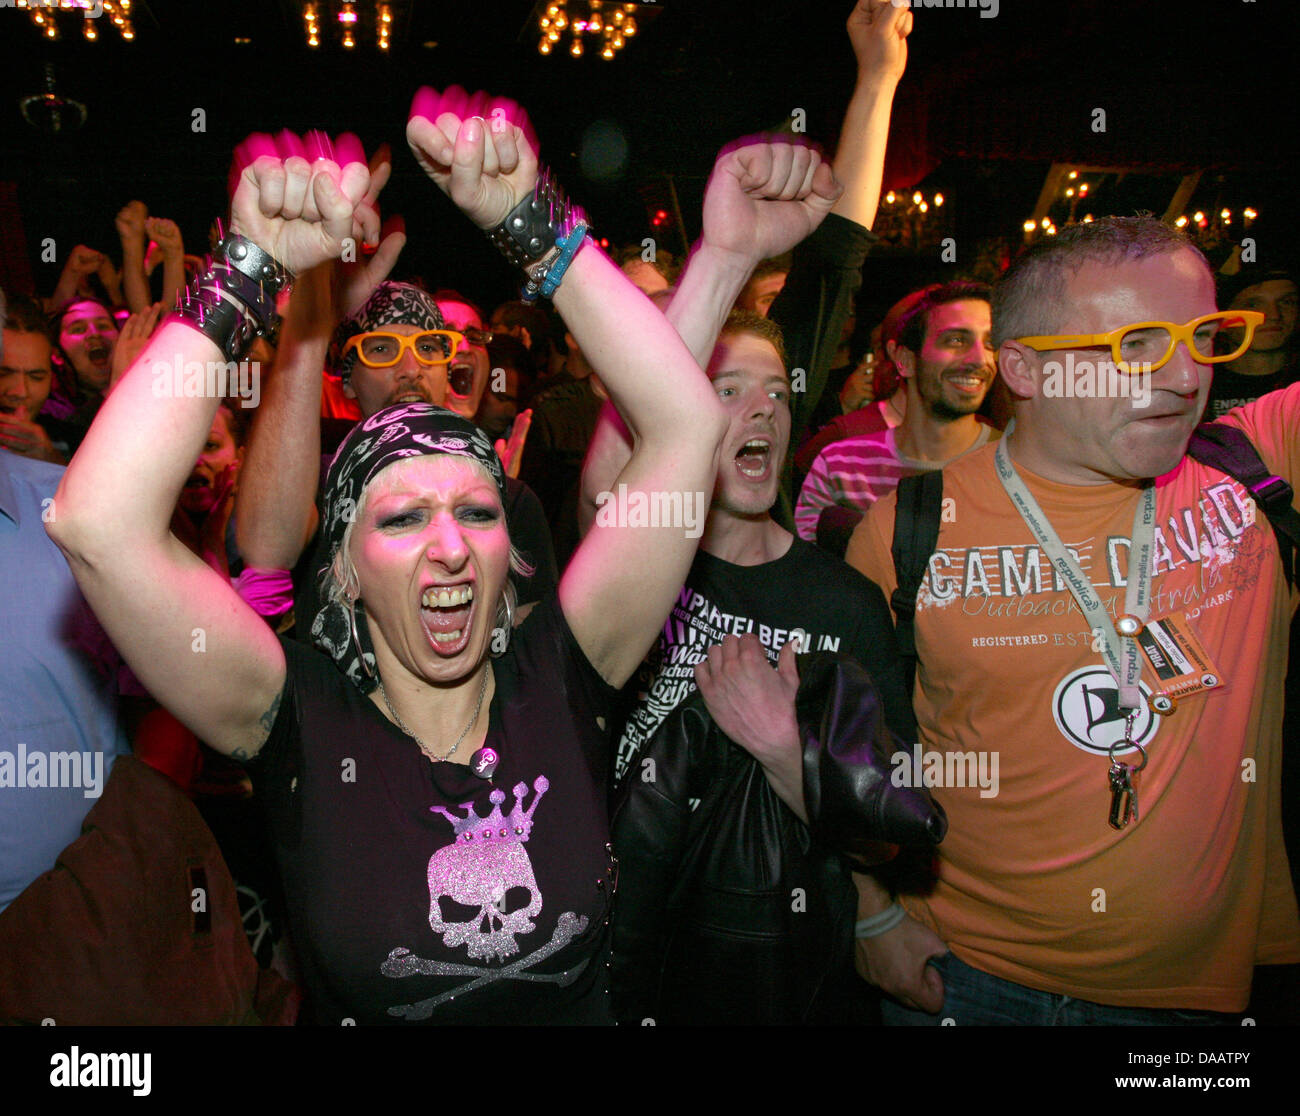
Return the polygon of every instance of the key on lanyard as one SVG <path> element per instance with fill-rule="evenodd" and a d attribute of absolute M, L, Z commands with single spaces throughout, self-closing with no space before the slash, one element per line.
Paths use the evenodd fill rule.
<path fill-rule="evenodd" d="M 1132 821 L 1138 821 L 1138 793 L 1131 776 L 1144 769 L 1148 761 L 1148 757 L 1141 745 L 1132 740 L 1131 730 L 1136 717 L 1136 710 L 1127 717 L 1124 738 L 1111 746 L 1110 753 L 1111 762 L 1108 772 L 1108 782 L 1111 793 L 1111 804 L 1108 822 L 1113 829 L 1122 830 Z M 1121 746 L 1128 750 L 1135 747 L 1141 757 L 1141 762 L 1135 766 L 1121 762 L 1115 755 L 1115 750 Z"/>
<path fill-rule="evenodd" d="M 1111 827 L 1118 830 L 1125 828 L 1131 820 L 1137 820 L 1138 812 L 1137 792 L 1131 780 L 1132 769 L 1127 765 L 1113 760 L 1108 775 L 1111 792 L 1111 803 L 1109 821 Z"/>

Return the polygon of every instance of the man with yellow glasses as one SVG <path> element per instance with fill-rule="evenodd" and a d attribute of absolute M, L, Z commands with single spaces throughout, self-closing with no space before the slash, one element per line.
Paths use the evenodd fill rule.
<path fill-rule="evenodd" d="M 894 773 L 932 786 L 951 821 L 929 894 L 900 896 L 903 907 L 859 944 L 860 970 L 900 1002 L 887 1005 L 887 1023 L 1157 1024 L 1234 1022 L 1250 998 L 1253 967 L 1300 962 L 1300 924 L 1280 829 L 1279 768 L 1287 628 L 1295 608 L 1272 529 L 1241 482 L 1186 455 L 1216 365 L 1246 350 L 1261 314 L 1216 311 L 1214 280 L 1203 256 L 1174 230 L 1151 218 L 1109 218 L 1072 227 L 1028 250 L 1001 278 L 992 303 L 1000 373 L 1015 399 L 1015 421 L 1002 441 L 971 454 L 944 470 L 939 534 L 916 598 L 918 752 Z M 1246 434 L 1269 471 L 1294 486 L 1300 476 L 1300 384 L 1232 412 L 1226 421 Z M 892 594 L 898 583 L 891 553 L 898 496 L 875 503 L 849 544 L 848 561 Z M 860 917 L 887 912 L 892 901 L 884 888 L 864 899 Z M 960 775 L 985 769 L 999 773 L 992 786 Z"/>

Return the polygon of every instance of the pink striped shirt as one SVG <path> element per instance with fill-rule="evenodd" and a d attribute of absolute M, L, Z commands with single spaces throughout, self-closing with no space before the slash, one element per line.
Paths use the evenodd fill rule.
<path fill-rule="evenodd" d="M 903 477 L 941 468 L 950 462 L 923 461 L 903 456 L 898 450 L 895 438 L 896 428 L 833 442 L 823 449 L 814 462 L 805 480 L 796 505 L 795 518 L 798 534 L 805 539 L 815 542 L 818 519 L 827 507 L 839 505 L 865 512 L 870 505 L 895 488 Z M 994 428 L 981 423 L 977 438 L 960 457 L 984 445 L 999 433 Z"/>

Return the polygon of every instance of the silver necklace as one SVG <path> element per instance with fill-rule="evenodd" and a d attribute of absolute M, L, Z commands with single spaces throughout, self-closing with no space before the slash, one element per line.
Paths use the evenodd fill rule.
<path fill-rule="evenodd" d="M 489 671 L 485 668 L 474 712 L 470 721 L 450 749 L 443 755 L 438 755 L 427 745 L 406 725 L 389 700 L 381 679 L 377 683 L 385 705 L 399 728 L 414 740 L 426 756 L 435 761 L 446 761 L 454 754 L 478 719 L 486 689 Z"/>

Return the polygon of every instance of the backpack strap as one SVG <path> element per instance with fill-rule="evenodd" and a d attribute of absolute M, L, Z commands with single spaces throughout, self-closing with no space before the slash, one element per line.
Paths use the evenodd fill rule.
<path fill-rule="evenodd" d="M 897 489 L 897 505 L 891 549 L 897 584 L 890 601 L 895 617 L 897 646 L 903 661 L 905 682 L 909 696 L 913 693 L 917 656 L 913 624 L 918 594 L 939 536 L 943 496 L 942 470 L 934 470 L 901 479 Z"/>
<path fill-rule="evenodd" d="M 1242 483 L 1268 518 L 1276 536 L 1288 589 L 1295 585 L 1297 574 L 1297 556 L 1300 551 L 1300 513 L 1293 507 L 1294 491 L 1284 479 L 1271 473 L 1247 435 L 1235 426 L 1217 422 L 1200 424 L 1193 433 L 1187 454 L 1199 462 L 1217 469 Z"/>

